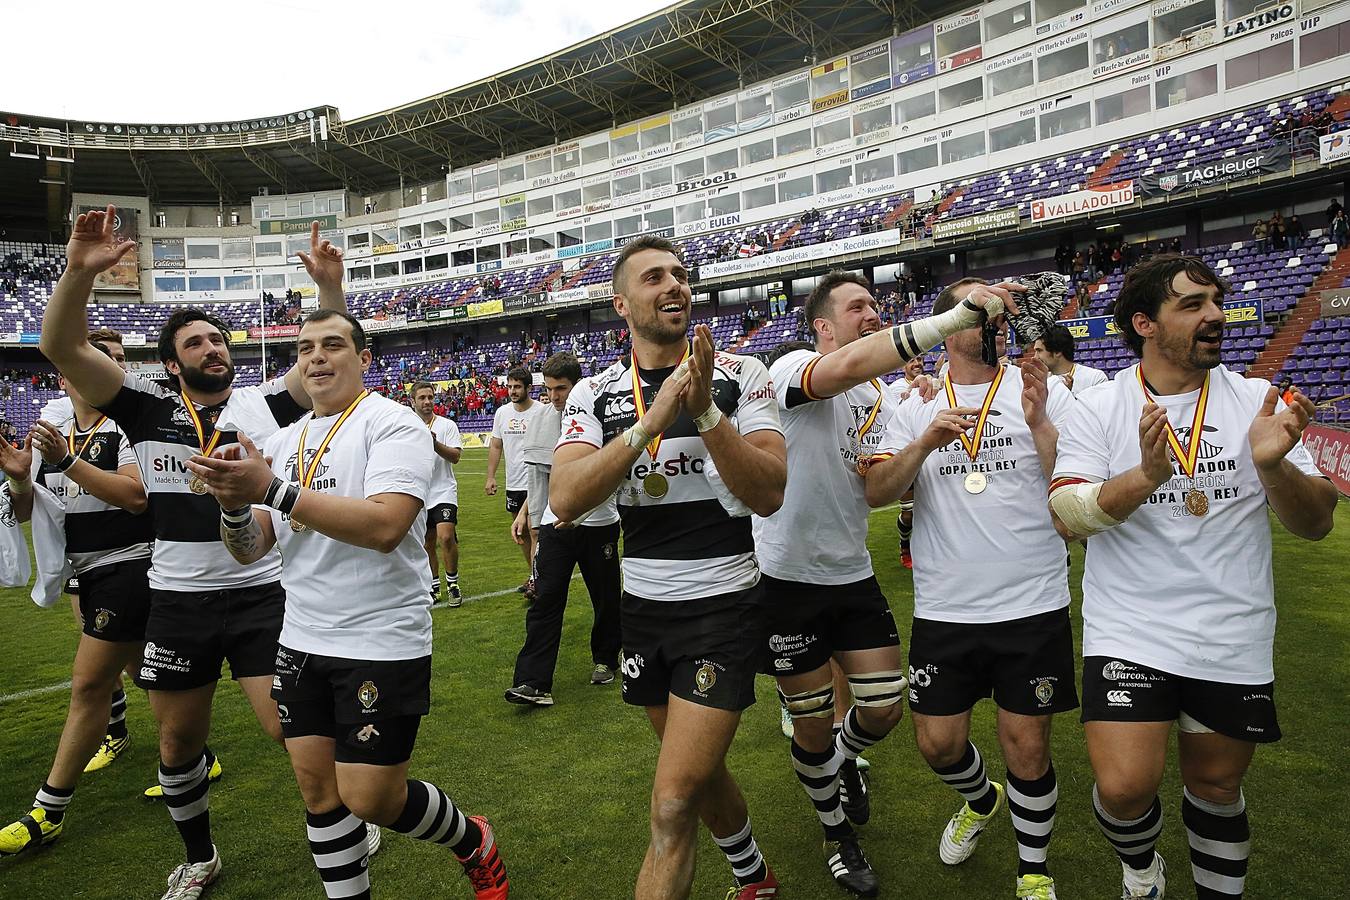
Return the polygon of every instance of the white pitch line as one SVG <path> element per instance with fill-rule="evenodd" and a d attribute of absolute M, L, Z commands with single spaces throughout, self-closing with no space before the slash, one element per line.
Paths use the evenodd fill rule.
<path fill-rule="evenodd" d="M 56 684 L 50 685 L 43 687 L 33 688 L 4 695 L 0 695 L 0 703 L 4 703 L 8 702 L 65 690 L 71 688 L 71 682 L 69 680 Z"/>

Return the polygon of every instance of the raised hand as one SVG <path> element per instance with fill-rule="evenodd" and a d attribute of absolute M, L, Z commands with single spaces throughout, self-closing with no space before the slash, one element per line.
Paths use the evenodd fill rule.
<path fill-rule="evenodd" d="M 1004 282 L 992 285 L 975 285 L 965 299 L 970 303 L 983 308 L 990 319 L 1002 313 L 1018 313 L 1019 309 L 1014 294 L 1025 292 L 1027 287 L 1014 282 Z"/>
<path fill-rule="evenodd" d="M 319 240 L 320 223 L 314 220 L 311 224 L 311 248 L 309 253 L 297 251 L 298 256 L 318 288 L 340 289 L 344 274 L 342 250 L 336 247 L 327 239 Z"/>
<path fill-rule="evenodd" d="M 223 509 L 232 510 L 263 502 L 274 477 L 268 460 L 245 434 L 239 433 L 239 444 L 219 448 L 210 457 L 195 455 L 187 462 L 187 468 L 201 479 Z"/>
<path fill-rule="evenodd" d="M 1292 401 L 1286 408 L 1275 413 L 1279 389 L 1271 386 L 1261 407 L 1249 428 L 1248 437 L 1254 465 L 1259 469 L 1272 469 L 1278 467 L 1285 457 L 1301 439 L 1304 430 L 1314 417 L 1315 405 L 1297 389 L 1293 390 Z"/>
<path fill-rule="evenodd" d="M 31 436 L 34 448 L 41 454 L 45 462 L 52 465 L 60 464 L 70 452 L 65 436 L 50 423 L 40 420 L 34 426 Z"/>
<path fill-rule="evenodd" d="M 1027 354 L 1019 363 L 1023 378 L 1023 388 L 1021 396 L 1021 402 L 1027 425 L 1033 430 L 1041 427 L 1047 422 L 1046 403 L 1048 396 L 1048 386 L 1049 370 L 1035 355 Z"/>
<path fill-rule="evenodd" d="M 90 211 L 77 216 L 67 246 L 67 270 L 88 275 L 95 275 L 111 268 L 136 246 L 135 242 L 119 238 L 115 234 L 115 207 L 110 203 L 104 211 Z"/>
<path fill-rule="evenodd" d="M 933 452 L 956 440 L 963 434 L 969 432 L 976 426 L 980 410 L 976 408 L 966 407 L 954 407 L 945 409 L 939 413 L 920 436 L 919 443 L 926 452 Z"/>
<path fill-rule="evenodd" d="M 711 390 L 712 376 L 715 364 L 714 359 L 714 345 L 711 331 L 707 325 L 700 324 L 695 327 L 691 352 L 687 361 L 689 377 L 688 390 L 683 393 L 683 406 L 692 418 L 696 418 L 709 410 L 713 402 Z"/>
<path fill-rule="evenodd" d="M 10 478 L 17 482 L 24 483 L 29 482 L 33 458 L 31 433 L 26 439 L 22 448 L 14 448 L 7 439 L 0 438 L 0 469 L 6 477 Z"/>
<path fill-rule="evenodd" d="M 1139 469 L 1156 485 L 1161 485 L 1169 480 L 1173 474 L 1172 460 L 1167 435 L 1167 414 L 1164 408 L 1150 401 L 1145 403 L 1141 415 L 1139 428 L 1141 457 Z"/>

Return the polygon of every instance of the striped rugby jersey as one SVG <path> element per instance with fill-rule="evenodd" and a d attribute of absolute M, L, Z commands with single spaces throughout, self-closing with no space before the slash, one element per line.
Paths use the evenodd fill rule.
<path fill-rule="evenodd" d="M 256 563 L 245 566 L 235 561 L 219 538 L 220 507 L 210 494 L 192 494 L 186 461 L 199 452 L 197 435 L 179 393 L 128 372 L 121 391 L 101 410 L 120 426 L 133 448 L 147 492 L 155 539 L 149 581 L 153 589 L 185 592 L 221 590 L 255 586 L 280 580 L 280 557 L 275 547 Z M 282 378 L 257 386 L 234 388 L 224 404 L 197 408 L 208 443 L 216 427 L 222 432 L 217 448 L 237 442 L 237 432 L 245 433 L 257 444 L 307 412 L 289 394 Z"/>
<path fill-rule="evenodd" d="M 96 497 L 42 459 L 41 454 L 34 452 L 35 480 L 53 492 L 65 505 L 64 521 L 67 556 L 77 576 L 98 567 L 149 556 L 154 535 L 150 515 L 133 514 Z M 122 466 L 136 463 L 134 452 L 120 429 L 110 418 L 99 423 L 97 429 L 75 430 L 74 443 L 80 459 L 105 472 L 115 472 Z M 68 420 L 57 427 L 67 436 L 72 422 Z"/>
<path fill-rule="evenodd" d="M 734 498 L 720 478 L 691 417 L 684 410 L 664 434 L 654 460 L 645 449 L 621 482 L 616 495 L 624 534 L 623 574 L 625 592 L 647 599 L 669 601 L 689 600 L 744 590 L 757 584 L 760 574 L 755 558 L 749 509 Z M 629 357 L 625 357 L 600 374 L 580 382 L 572 392 L 562 416 L 562 433 L 557 446 L 583 442 L 599 448 L 637 422 Z M 717 352 L 712 381 L 713 400 L 741 435 L 763 430 L 781 431 L 775 392 L 766 368 L 756 358 Z M 673 367 L 639 371 L 644 404 L 649 405 Z M 663 478 L 664 495 L 651 496 L 643 480 L 654 474 Z"/>

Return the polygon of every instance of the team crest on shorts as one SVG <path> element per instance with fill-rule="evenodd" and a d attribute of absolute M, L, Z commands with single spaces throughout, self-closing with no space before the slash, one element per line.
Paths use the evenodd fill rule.
<path fill-rule="evenodd" d="M 372 681 L 366 680 L 360 687 L 357 695 L 360 702 L 365 709 L 369 710 L 377 702 L 379 695 L 378 690 Z"/>
<path fill-rule="evenodd" d="M 711 663 L 704 663 L 697 671 L 695 675 L 695 683 L 697 690 L 701 693 L 706 693 L 715 685 L 717 678 L 715 670 Z"/>
<path fill-rule="evenodd" d="M 605 559 L 613 559 L 615 554 L 615 544 L 611 543 L 603 544 L 602 552 Z"/>
<path fill-rule="evenodd" d="M 1048 705 L 1051 701 L 1054 695 L 1054 688 L 1051 679 L 1043 678 L 1038 680 L 1034 690 L 1035 696 L 1041 705 Z"/>
<path fill-rule="evenodd" d="M 108 609 L 99 609 L 96 613 L 94 620 L 94 627 L 96 631 L 102 631 L 107 627 L 111 620 L 112 614 Z"/>

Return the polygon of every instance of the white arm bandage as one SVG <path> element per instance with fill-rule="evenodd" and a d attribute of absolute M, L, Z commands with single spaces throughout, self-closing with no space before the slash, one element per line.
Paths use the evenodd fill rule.
<path fill-rule="evenodd" d="M 990 318 L 999 315 L 1004 309 L 1002 298 L 991 292 L 977 302 L 968 297 L 948 311 L 916 321 L 895 326 L 891 329 L 892 337 L 903 363 L 920 356 L 952 334 L 980 325 L 984 319 L 981 314 L 985 313 Z"/>
<path fill-rule="evenodd" d="M 1122 523 L 1103 512 L 1097 501 L 1104 482 L 1088 483 L 1079 482 L 1060 486 L 1051 492 L 1050 505 L 1055 514 L 1072 534 L 1085 537 L 1103 532 Z"/>

